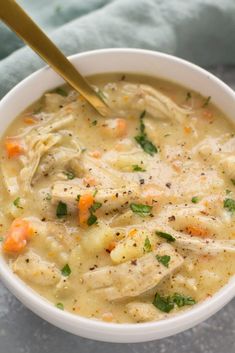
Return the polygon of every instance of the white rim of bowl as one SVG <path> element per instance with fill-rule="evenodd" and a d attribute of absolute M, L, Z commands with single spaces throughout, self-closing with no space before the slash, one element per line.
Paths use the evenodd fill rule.
<path fill-rule="evenodd" d="M 230 301 L 235 295 L 235 276 L 231 277 L 229 281 L 217 292 L 211 297 L 199 303 L 185 311 L 174 316 L 162 320 L 143 323 L 125 323 L 121 324 L 113 323 L 107 323 L 96 319 L 88 318 L 73 314 L 67 311 L 62 311 L 55 307 L 52 303 L 41 296 L 16 275 L 11 270 L 4 258 L 0 255 L 0 275 L 3 282 L 10 291 L 27 307 L 39 316 L 58 327 L 75 334 L 80 335 L 79 329 L 81 329 L 81 337 L 99 339 L 97 334 L 102 333 L 106 335 L 107 339 L 101 339 L 102 341 L 119 342 L 140 342 L 157 339 L 159 335 L 163 338 L 177 333 L 192 327 L 214 314 Z M 235 92 L 214 75 L 194 64 L 174 56 L 155 51 L 139 49 L 120 48 L 106 48 L 108 49 L 94 50 L 77 54 L 67 57 L 73 62 L 79 58 L 93 55 L 118 53 L 123 54 L 144 54 L 159 57 L 185 65 L 198 72 L 206 76 L 224 89 L 228 95 L 235 99 Z M 33 80 L 42 74 L 46 70 L 51 69 L 46 66 L 27 77 L 15 86 L 0 102 L 0 108 L 4 105 L 8 103 L 21 87 Z"/>

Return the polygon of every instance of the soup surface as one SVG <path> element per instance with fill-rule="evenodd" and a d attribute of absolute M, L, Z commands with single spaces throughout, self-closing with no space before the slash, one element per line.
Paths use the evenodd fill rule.
<path fill-rule="evenodd" d="M 91 318 L 117 323 L 159 320 L 187 309 L 211 296 L 228 281 L 235 271 L 235 194 L 235 147 L 234 126 L 213 104 L 213 97 L 206 98 L 172 83 L 143 76 L 114 74 L 93 76 L 88 79 L 111 108 L 110 117 L 102 118 L 75 92 L 66 86 L 44 94 L 42 98 L 17 117 L 1 140 L 1 232 L 1 249 L 13 271 L 38 293 L 49 300 L 58 308 Z"/>

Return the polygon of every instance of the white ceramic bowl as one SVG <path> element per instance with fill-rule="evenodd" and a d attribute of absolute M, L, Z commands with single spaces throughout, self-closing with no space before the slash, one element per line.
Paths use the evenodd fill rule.
<path fill-rule="evenodd" d="M 235 296 L 235 277 L 211 298 L 183 313 L 171 318 L 162 321 L 139 324 L 116 324 L 103 322 L 74 315 L 68 312 L 59 310 L 29 287 L 11 271 L 4 259 L 0 255 L 0 276 L 4 283 L 17 298 L 36 314 L 53 324 L 63 329 L 80 336 L 97 340 L 113 342 L 139 342 L 157 339 L 172 335 L 192 327 L 206 319 L 215 313 Z M 141 73 L 173 81 L 188 88 L 199 92 L 205 96 L 211 96 L 214 103 L 231 119 L 235 120 L 235 93 L 221 81 L 206 71 L 190 63 L 175 57 L 152 51 L 129 49 L 105 49 L 71 56 L 71 60 L 83 75 L 112 72 L 131 73 Z M 36 100 L 45 92 L 63 83 L 62 79 L 54 72 L 47 67 L 38 71 L 27 78 L 10 91 L 0 103 L 0 133 L 2 134 L 14 118 L 29 105 Z"/>

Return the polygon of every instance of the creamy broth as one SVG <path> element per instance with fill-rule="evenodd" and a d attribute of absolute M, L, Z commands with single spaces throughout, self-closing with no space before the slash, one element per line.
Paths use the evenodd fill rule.
<path fill-rule="evenodd" d="M 235 148 L 234 125 L 214 106 L 213 98 L 205 97 L 172 83 L 139 75 L 105 74 L 88 77 L 96 90 L 113 110 L 108 118 L 101 117 L 75 92 L 66 86 L 44 94 L 42 98 L 17 117 L 7 130 L 1 141 L 1 175 L 2 185 L 0 199 L 2 206 L 0 216 L 2 252 L 14 272 L 32 288 L 59 308 L 76 314 L 109 322 L 130 323 L 159 320 L 191 308 L 212 295 L 224 285 L 235 272 L 235 194 Z"/>

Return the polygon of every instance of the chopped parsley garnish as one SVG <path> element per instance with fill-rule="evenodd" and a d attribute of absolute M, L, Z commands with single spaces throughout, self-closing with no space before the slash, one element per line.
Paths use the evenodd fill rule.
<path fill-rule="evenodd" d="M 59 201 L 58 206 L 57 204 L 56 215 L 58 218 L 61 218 L 67 215 L 67 204 L 63 202 Z"/>
<path fill-rule="evenodd" d="M 159 231 L 156 231 L 156 235 L 157 235 L 165 239 L 170 242 L 174 242 L 175 240 L 175 238 L 171 235 L 167 233 Z"/>
<path fill-rule="evenodd" d="M 151 242 L 150 241 L 148 237 L 146 237 L 144 243 L 144 247 L 143 248 L 144 252 L 151 252 L 152 248 Z"/>
<path fill-rule="evenodd" d="M 47 193 L 45 197 L 45 200 L 50 201 L 52 198 L 51 194 Z"/>
<path fill-rule="evenodd" d="M 63 303 L 60 302 L 55 305 L 58 309 L 63 310 L 64 310 L 64 306 Z"/>
<path fill-rule="evenodd" d="M 194 305 L 196 302 L 192 297 L 179 294 L 180 293 L 176 293 L 171 296 L 164 297 L 159 295 L 157 292 L 156 294 L 153 301 L 153 305 L 157 307 L 160 310 L 164 312 L 168 313 L 174 308 L 176 304 L 178 307 L 182 307 L 186 305 Z"/>
<path fill-rule="evenodd" d="M 153 301 L 153 305 L 159 309 L 160 311 L 168 313 L 174 308 L 174 304 L 169 296 L 167 297 L 163 297 L 156 293 Z"/>
<path fill-rule="evenodd" d="M 231 193 L 232 191 L 228 189 L 226 189 L 226 193 L 227 195 Z"/>
<path fill-rule="evenodd" d="M 235 179 L 230 179 L 233 185 L 235 186 Z"/>
<path fill-rule="evenodd" d="M 156 259 L 157 259 L 159 263 L 163 264 L 164 266 L 168 268 L 169 266 L 169 264 L 171 257 L 167 255 L 159 256 L 161 255 L 156 255 Z"/>
<path fill-rule="evenodd" d="M 94 202 L 92 206 L 89 208 L 90 214 L 90 215 L 87 221 L 87 225 L 90 226 L 96 223 L 97 221 L 97 217 L 94 213 L 100 208 L 102 207 L 102 203 L 98 202 Z"/>
<path fill-rule="evenodd" d="M 61 269 L 61 273 L 62 275 L 67 277 L 68 276 L 71 274 L 71 270 L 68 264 L 67 264 Z"/>
<path fill-rule="evenodd" d="M 97 217 L 92 213 L 91 213 L 87 221 L 87 225 L 90 226 L 96 223 L 97 221 Z"/>
<path fill-rule="evenodd" d="M 194 198 L 193 196 L 191 200 L 192 202 L 193 203 L 198 203 L 199 201 L 199 197 L 198 196 L 194 196 Z"/>
<path fill-rule="evenodd" d="M 95 121 L 92 121 L 92 125 L 95 126 L 97 125 L 97 120 L 93 120 Z"/>
<path fill-rule="evenodd" d="M 186 305 L 194 305 L 196 302 L 193 298 L 189 296 L 185 296 L 178 293 L 176 293 L 172 296 L 172 300 L 178 307 L 182 307 Z"/>
<path fill-rule="evenodd" d="M 76 197 L 76 201 L 80 202 L 79 201 L 81 196 L 79 193 Z"/>
<path fill-rule="evenodd" d="M 106 98 L 102 90 L 100 89 L 99 88 L 97 92 L 96 92 L 99 97 L 103 100 L 107 99 Z"/>
<path fill-rule="evenodd" d="M 147 112 L 143 111 L 140 116 L 140 134 L 136 136 L 135 135 L 135 139 L 145 152 L 152 156 L 156 153 L 158 152 L 158 150 L 150 140 L 148 140 L 147 135 L 145 131 L 145 125 L 143 121 L 143 119 L 146 113 Z"/>
<path fill-rule="evenodd" d="M 98 189 L 95 189 L 94 194 L 93 192 L 93 197 L 95 197 L 97 195 L 98 191 Z"/>
<path fill-rule="evenodd" d="M 67 92 L 63 89 L 60 87 L 59 87 L 55 89 L 50 92 L 51 93 L 55 93 L 60 95 L 64 97 L 67 97 L 68 96 L 68 92 Z"/>
<path fill-rule="evenodd" d="M 202 106 L 203 108 L 208 106 L 209 102 L 210 104 L 211 96 L 208 96 L 205 101 L 203 105 Z"/>
<path fill-rule="evenodd" d="M 24 209 L 23 208 L 20 204 L 20 197 L 17 197 L 13 202 L 14 206 L 20 209 Z"/>
<path fill-rule="evenodd" d="M 102 205 L 102 203 L 98 202 L 94 202 L 92 206 L 90 207 L 90 211 L 93 212 L 94 212 L 99 209 Z"/>
<path fill-rule="evenodd" d="M 187 92 L 186 97 L 186 101 L 190 100 L 192 97 L 192 96 L 191 92 Z"/>
<path fill-rule="evenodd" d="M 145 205 L 143 204 L 139 204 L 131 203 L 130 206 L 131 210 L 135 213 L 141 216 L 146 216 L 150 215 L 151 209 L 152 211 L 152 206 Z"/>
<path fill-rule="evenodd" d="M 62 173 L 66 175 L 68 180 L 71 180 L 75 178 L 75 174 L 71 171 L 65 171 Z"/>
<path fill-rule="evenodd" d="M 225 198 L 223 205 L 226 210 L 232 213 L 235 212 L 235 200 L 231 199 L 232 198 L 227 198 L 226 200 Z"/>
<path fill-rule="evenodd" d="M 142 166 L 136 165 L 132 165 L 132 168 L 134 172 L 145 172 L 146 170 L 141 167 Z"/>

